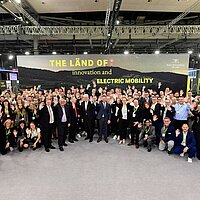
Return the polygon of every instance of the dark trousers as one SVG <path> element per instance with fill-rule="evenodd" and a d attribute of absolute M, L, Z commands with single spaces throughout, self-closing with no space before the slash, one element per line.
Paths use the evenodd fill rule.
<path fill-rule="evenodd" d="M 42 140 L 45 148 L 50 148 L 51 144 L 52 132 L 54 125 L 55 124 L 48 124 L 48 126 L 44 128 L 45 127 L 41 127 Z"/>
<path fill-rule="evenodd" d="M 128 124 L 128 120 L 122 119 L 120 119 L 119 122 L 119 128 L 120 136 L 120 140 L 126 139 L 127 133 Z"/>
<path fill-rule="evenodd" d="M 130 128 L 131 132 L 131 143 L 134 144 L 138 145 L 139 143 L 139 137 L 140 131 L 138 129 L 138 125 L 134 126 L 134 122 L 131 122 Z"/>
<path fill-rule="evenodd" d="M 93 139 L 94 131 L 94 120 L 92 120 L 85 118 L 84 121 L 84 126 L 86 133 L 87 131 L 87 136 L 89 139 Z"/>
<path fill-rule="evenodd" d="M 200 132 L 198 130 L 194 130 L 194 133 L 196 141 L 197 157 L 200 161 Z"/>
<path fill-rule="evenodd" d="M 111 131 L 113 134 L 114 135 L 119 135 L 119 130 L 118 126 L 117 117 L 116 116 L 112 116 L 111 119 Z"/>
<path fill-rule="evenodd" d="M 153 138 L 149 138 L 146 140 L 143 139 L 140 141 L 141 142 L 139 143 L 144 145 L 144 147 L 151 148 L 152 148 L 152 147 L 154 143 L 154 139 Z"/>
<path fill-rule="evenodd" d="M 69 130 L 69 139 L 68 137 L 69 141 L 74 140 L 75 140 L 78 128 L 78 122 L 76 121 L 74 122 L 72 122 Z"/>
<path fill-rule="evenodd" d="M 196 147 L 195 146 L 190 148 L 189 147 L 187 154 L 188 152 L 188 157 L 191 158 L 195 157 L 196 153 Z M 173 152 L 175 154 L 179 154 L 183 153 L 183 148 L 184 150 L 185 146 L 179 145 L 177 146 L 175 146 Z"/>
<path fill-rule="evenodd" d="M 100 120 L 99 118 L 99 139 L 102 139 L 102 136 L 104 136 L 104 139 L 107 139 L 108 135 L 108 127 L 107 120 L 105 118 L 101 118 Z"/>
<path fill-rule="evenodd" d="M 67 135 L 68 127 L 68 123 L 66 122 L 61 122 L 58 126 L 58 143 L 59 147 L 63 146 L 63 145 L 65 142 Z"/>
<path fill-rule="evenodd" d="M 185 123 L 187 123 L 187 120 L 174 120 L 174 125 L 175 129 L 180 129 L 181 130 L 182 129 L 182 125 Z"/>

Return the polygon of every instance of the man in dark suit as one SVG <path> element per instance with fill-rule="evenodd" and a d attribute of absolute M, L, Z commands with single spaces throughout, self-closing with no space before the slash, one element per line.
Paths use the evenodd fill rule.
<path fill-rule="evenodd" d="M 59 102 L 61 102 L 56 106 L 57 108 L 57 118 L 58 134 L 58 143 L 60 151 L 64 151 L 63 146 L 67 146 L 67 144 L 65 143 L 67 135 L 68 128 L 70 127 L 71 123 L 71 119 L 70 114 L 69 107 L 70 106 L 66 105 L 66 100 L 62 98 L 61 98 Z"/>
<path fill-rule="evenodd" d="M 79 110 L 78 108 L 79 104 L 77 103 L 77 99 L 74 97 L 72 97 L 71 100 L 71 102 L 69 106 L 71 119 L 71 124 L 69 134 L 69 141 L 70 143 L 74 143 L 74 141 L 79 141 L 76 139 L 76 135 L 78 130 L 78 110 Z"/>
<path fill-rule="evenodd" d="M 143 95 L 140 99 L 139 103 L 142 108 L 144 107 L 145 102 L 148 102 L 150 105 L 151 107 L 152 101 L 151 97 L 149 97 L 149 95 L 148 91 L 144 91 Z"/>
<path fill-rule="evenodd" d="M 107 140 L 108 134 L 108 124 L 110 124 L 111 116 L 111 108 L 109 104 L 107 102 L 107 98 L 105 94 L 102 98 L 102 102 L 101 102 L 99 107 L 99 111 L 97 115 L 97 119 L 99 120 L 99 137 L 97 141 L 98 143 L 102 140 L 102 136 L 104 136 L 104 139 L 107 144 L 108 142 L 108 138 Z"/>
<path fill-rule="evenodd" d="M 172 149 L 174 146 L 175 130 L 176 129 L 172 126 L 170 118 L 166 117 L 165 117 L 163 121 L 164 121 L 164 124 L 162 128 L 161 129 L 160 135 L 159 150 L 164 151 L 167 147 L 168 154 L 171 154 L 172 153 Z"/>
<path fill-rule="evenodd" d="M 138 126 L 141 122 L 142 124 L 142 109 L 139 105 L 139 103 L 137 99 L 136 98 L 133 102 L 133 106 L 131 106 L 131 117 L 130 122 L 131 138 L 131 142 L 127 145 L 130 146 L 135 144 L 137 149 L 138 147 L 139 149 L 139 137 L 140 129 L 139 131 Z"/>
<path fill-rule="evenodd" d="M 39 123 L 43 140 L 44 145 L 46 153 L 47 152 L 51 151 L 48 149 L 55 149 L 55 148 L 51 143 L 52 132 L 54 124 L 54 112 L 53 114 L 54 107 L 50 104 L 52 104 L 52 100 L 49 98 L 47 98 L 46 101 L 46 106 L 42 101 L 39 107 L 38 113 L 39 117 Z"/>
<path fill-rule="evenodd" d="M 81 104 L 81 110 L 80 115 L 81 113 L 81 118 L 84 124 L 85 130 L 87 133 L 87 137 L 84 139 L 87 140 L 89 139 L 89 142 L 92 142 L 93 141 L 94 129 L 95 112 L 94 105 L 89 101 L 89 97 L 88 94 L 85 94 L 83 98 L 83 102 Z"/>
<path fill-rule="evenodd" d="M 185 123 L 182 125 L 182 129 L 180 132 L 179 129 L 176 130 L 175 143 L 176 144 L 174 148 L 173 153 L 178 154 L 182 157 L 184 157 L 185 153 L 188 153 L 188 162 L 191 163 L 192 163 L 192 158 L 195 157 L 196 153 L 196 143 L 195 138 L 193 132 L 189 131 L 189 125 Z"/>
<path fill-rule="evenodd" d="M 171 100 L 167 99 L 165 101 L 165 106 L 162 106 L 162 118 L 164 119 L 166 117 L 170 118 L 171 123 L 173 124 L 174 117 L 175 113 L 175 108 L 174 107 L 170 105 L 170 101 Z"/>

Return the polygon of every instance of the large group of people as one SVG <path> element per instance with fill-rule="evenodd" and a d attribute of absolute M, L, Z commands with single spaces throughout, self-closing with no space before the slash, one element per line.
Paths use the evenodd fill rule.
<path fill-rule="evenodd" d="M 60 87 L 53 90 L 43 90 L 35 87 L 28 90 L 19 90 L 17 94 L 12 92 L 12 87 L 1 92 L 0 101 L 0 152 L 3 155 L 14 150 L 22 151 L 28 148 L 35 150 L 44 146 L 46 153 L 55 148 L 51 140 L 56 139 L 58 143 L 59 150 L 63 152 L 68 142 L 73 143 L 77 142 L 82 137 L 90 142 L 93 142 L 94 134 L 98 135 L 97 144 L 103 140 L 109 144 L 109 138 L 116 140 L 118 144 L 123 145 L 133 146 L 137 149 L 141 147 L 147 148 L 148 152 L 157 147 L 161 151 L 166 151 L 170 154 L 177 154 L 183 157 L 187 154 L 189 164 L 195 156 L 200 160 L 200 96 L 193 96 L 190 91 L 186 94 L 182 91 L 173 91 L 168 88 L 163 89 L 160 82 L 157 89 L 145 88 L 138 89 L 133 86 L 128 85 L 125 89 L 117 88 L 100 87 L 93 81 L 91 85 L 89 83 L 85 88 L 82 84 L 78 87 L 72 85 L 71 88 Z"/>

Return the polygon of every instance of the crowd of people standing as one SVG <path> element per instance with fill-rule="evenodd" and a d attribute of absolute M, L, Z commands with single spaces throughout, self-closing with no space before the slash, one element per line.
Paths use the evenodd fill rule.
<path fill-rule="evenodd" d="M 91 87 L 89 84 L 85 87 L 82 85 L 78 87 L 72 86 L 68 89 L 63 87 L 52 90 L 44 90 L 33 88 L 29 90 L 21 90 L 16 94 L 12 92 L 12 88 L 2 91 L 0 98 L 0 152 L 4 155 L 10 151 L 17 149 L 21 152 L 30 147 L 34 150 L 43 146 L 46 152 L 56 148 L 52 144 L 52 138 L 57 139 L 59 150 L 62 152 L 67 145 L 67 141 L 71 143 L 78 142 L 79 138 L 85 135 L 84 139 L 93 142 L 95 132 L 98 134 L 97 144 L 103 140 L 108 144 L 110 136 L 119 143 L 117 144 L 124 145 L 133 146 L 137 149 L 142 146 L 150 152 L 155 145 L 161 151 L 166 151 L 170 154 L 174 153 L 183 157 L 188 153 L 188 162 L 192 162 L 193 157 L 200 159 L 200 96 L 193 96 L 190 90 L 186 96 L 182 90 L 173 92 L 170 88 L 166 88 L 162 89 L 160 82 L 156 90 L 144 87 L 140 90 L 129 84 L 126 89 L 114 88 L 100 87 L 93 81 Z"/>

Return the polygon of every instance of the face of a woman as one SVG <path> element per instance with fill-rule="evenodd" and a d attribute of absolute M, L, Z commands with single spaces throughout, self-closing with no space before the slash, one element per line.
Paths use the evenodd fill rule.
<path fill-rule="evenodd" d="M 33 131 L 35 128 L 35 124 L 34 123 L 30 123 L 30 127 Z"/>
<path fill-rule="evenodd" d="M 23 129 L 25 125 L 23 124 L 25 123 L 21 123 L 20 126 L 21 129 Z"/>
<path fill-rule="evenodd" d="M 6 107 L 8 107 L 8 102 L 6 100 L 4 103 L 5 108 Z"/>

